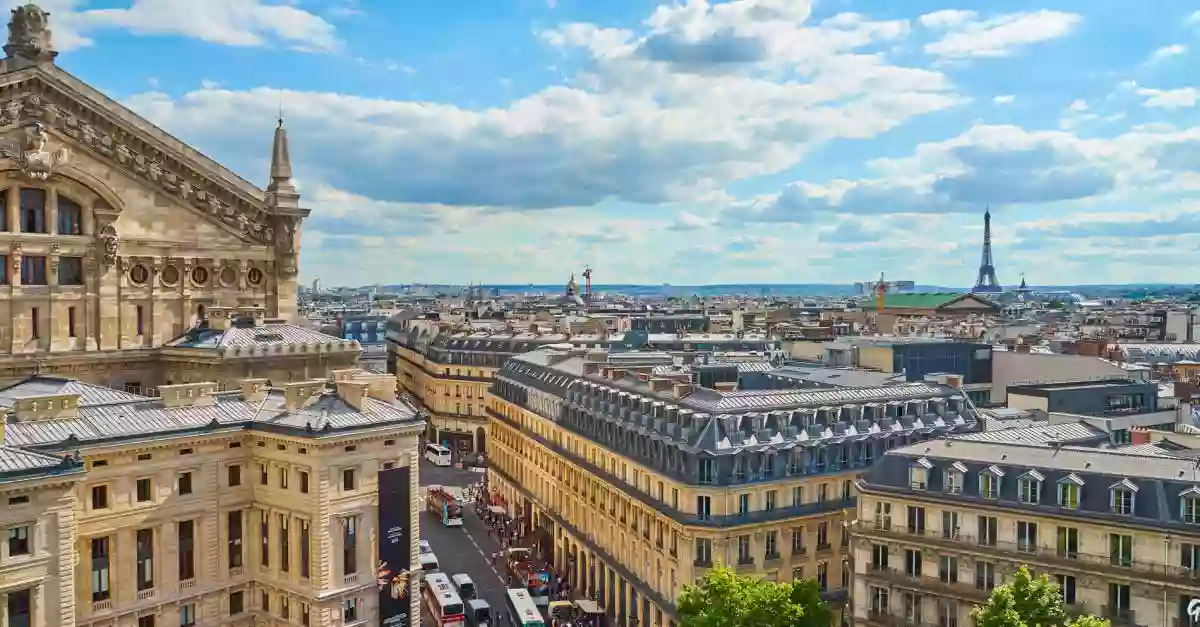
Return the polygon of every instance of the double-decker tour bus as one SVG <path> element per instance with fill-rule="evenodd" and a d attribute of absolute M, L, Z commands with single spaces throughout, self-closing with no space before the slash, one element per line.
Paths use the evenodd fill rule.
<path fill-rule="evenodd" d="M 539 608 L 534 603 L 527 589 L 507 589 L 507 607 L 511 623 L 515 627 L 547 627 Z"/>
<path fill-rule="evenodd" d="M 439 627 L 465 627 L 465 607 L 459 596 L 455 591 L 448 576 L 442 573 L 427 573 L 424 578 L 423 600 L 427 610 Z"/>
<path fill-rule="evenodd" d="M 443 526 L 463 526 L 463 510 L 462 503 L 452 494 L 442 486 L 429 486 L 427 493 L 427 510 L 437 516 Z"/>

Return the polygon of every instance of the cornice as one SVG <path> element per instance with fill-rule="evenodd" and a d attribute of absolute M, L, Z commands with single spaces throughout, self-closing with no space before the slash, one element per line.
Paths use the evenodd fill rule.
<path fill-rule="evenodd" d="M 87 151 L 90 156 L 115 167 L 152 188 L 162 192 L 248 242 L 270 245 L 276 243 L 276 230 L 286 231 L 301 217 L 276 215 L 258 195 L 260 191 L 244 181 L 237 182 L 198 162 L 199 153 L 181 143 L 175 146 L 151 136 L 152 125 L 144 121 L 142 128 L 106 110 L 120 104 L 96 102 L 80 89 L 65 72 L 34 69 L 0 87 L 0 127 L 11 127 L 25 122 L 38 121 L 55 134 L 71 138 L 72 144 Z"/>

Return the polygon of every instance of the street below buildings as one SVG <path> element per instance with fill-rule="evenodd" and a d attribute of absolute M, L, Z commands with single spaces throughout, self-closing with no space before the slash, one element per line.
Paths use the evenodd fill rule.
<path fill-rule="evenodd" d="M 505 608 L 505 595 L 507 580 L 502 562 L 494 562 L 492 556 L 501 550 L 497 540 L 489 535 L 487 527 L 476 513 L 473 503 L 464 503 L 463 527 L 445 527 L 435 515 L 423 511 L 420 526 L 420 538 L 428 541 L 439 561 L 440 571 L 448 576 L 461 573 L 469 575 L 476 585 L 479 597 L 491 604 L 493 619 Z M 421 490 L 419 496 L 423 507 L 427 485 L 442 485 L 461 496 L 462 489 L 481 480 L 484 474 L 467 470 L 436 466 L 422 462 L 420 473 Z M 423 616 L 423 624 L 434 625 L 429 616 Z"/>

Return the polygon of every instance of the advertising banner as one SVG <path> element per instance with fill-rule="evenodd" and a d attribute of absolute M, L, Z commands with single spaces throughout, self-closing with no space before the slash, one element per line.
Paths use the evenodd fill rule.
<path fill-rule="evenodd" d="M 415 622 L 410 618 L 411 542 L 411 468 L 404 466 L 380 471 L 378 476 L 379 504 L 378 512 L 379 548 L 378 584 L 380 627 L 409 627 L 420 622 L 419 616 Z"/>

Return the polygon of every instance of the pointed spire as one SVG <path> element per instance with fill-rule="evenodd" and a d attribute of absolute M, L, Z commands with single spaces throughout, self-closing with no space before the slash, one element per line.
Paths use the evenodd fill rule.
<path fill-rule="evenodd" d="M 268 203 L 278 206 L 298 207 L 299 195 L 291 180 L 292 174 L 288 144 L 287 132 L 284 127 L 281 109 L 274 135 L 270 171 L 270 180 L 266 189 L 266 199 Z"/>
<path fill-rule="evenodd" d="M 270 171 L 271 180 L 267 190 L 273 191 L 284 186 L 291 186 L 292 171 L 288 147 L 287 132 L 283 125 L 283 120 L 281 115 L 274 133 L 274 138 Z"/>

